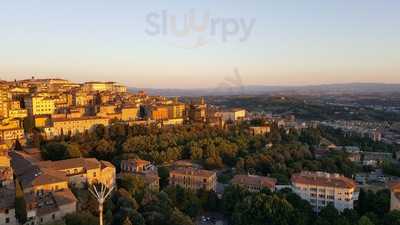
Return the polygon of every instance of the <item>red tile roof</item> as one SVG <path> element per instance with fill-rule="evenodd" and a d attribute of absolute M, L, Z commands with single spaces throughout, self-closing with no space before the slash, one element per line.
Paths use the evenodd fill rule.
<path fill-rule="evenodd" d="M 328 187 L 351 188 L 355 188 L 357 186 L 355 181 L 341 175 L 336 174 L 332 174 L 321 172 L 303 172 L 296 174 L 292 175 L 291 181 L 293 183 L 309 185 L 321 186 Z"/>
<path fill-rule="evenodd" d="M 248 185 L 265 187 L 270 189 L 274 189 L 277 181 L 276 179 L 262 176 L 250 175 L 235 175 L 231 182 L 234 184 L 241 185 Z"/>
<path fill-rule="evenodd" d="M 204 177 L 208 178 L 209 177 L 216 175 L 217 174 L 213 171 L 198 169 L 187 167 L 189 168 L 178 168 L 174 170 L 171 171 L 170 174 L 188 175 Z"/>

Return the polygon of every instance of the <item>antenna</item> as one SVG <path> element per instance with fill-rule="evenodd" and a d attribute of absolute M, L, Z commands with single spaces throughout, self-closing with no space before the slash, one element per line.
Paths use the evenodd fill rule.
<path fill-rule="evenodd" d="M 98 190 L 96 186 L 97 185 L 92 185 L 92 188 L 89 188 L 90 193 L 96 198 L 99 204 L 99 224 L 102 225 L 103 225 L 103 204 L 109 195 L 110 195 L 114 188 L 114 186 L 108 189 L 107 188 L 103 183 L 100 183 L 100 189 Z"/>

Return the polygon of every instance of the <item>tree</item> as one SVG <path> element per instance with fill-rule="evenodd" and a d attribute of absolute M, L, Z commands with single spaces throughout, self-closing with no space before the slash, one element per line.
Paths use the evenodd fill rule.
<path fill-rule="evenodd" d="M 107 160 L 111 160 L 116 150 L 113 142 L 108 141 L 105 139 L 100 139 L 102 140 L 98 141 L 96 146 L 91 153 L 93 156 L 99 159 Z"/>
<path fill-rule="evenodd" d="M 319 215 L 323 220 L 330 221 L 331 223 L 335 222 L 338 218 L 339 217 L 339 213 L 335 207 L 334 208 L 333 204 L 328 204 L 327 206 L 322 209 Z"/>
<path fill-rule="evenodd" d="M 386 225 L 400 225 L 400 212 L 399 210 L 396 210 L 392 211 L 388 213 L 384 216 L 384 220 L 383 224 Z"/>
<path fill-rule="evenodd" d="M 128 217 L 126 217 L 122 224 L 123 225 L 132 225 L 132 223 Z"/>
<path fill-rule="evenodd" d="M 67 146 L 68 154 L 70 158 L 77 158 L 81 157 L 80 147 L 79 145 L 75 143 L 72 143 Z"/>
<path fill-rule="evenodd" d="M 52 143 L 47 144 L 41 148 L 41 153 L 42 157 L 46 160 L 53 160 L 51 161 L 61 160 L 69 158 L 68 149 L 67 150 L 67 145 L 64 143 L 50 142 Z"/>
<path fill-rule="evenodd" d="M 65 224 L 68 225 L 98 225 L 99 221 L 98 218 L 87 212 L 79 212 L 75 213 L 69 214 L 64 217 Z"/>
<path fill-rule="evenodd" d="M 185 215 L 180 211 L 178 209 L 174 209 L 172 213 L 168 222 L 169 225 L 192 225 L 194 224 L 190 218 L 191 217 L 189 217 Z"/>
<path fill-rule="evenodd" d="M 190 147 L 190 156 L 191 160 L 201 160 L 203 157 L 203 149 L 195 145 Z"/>
<path fill-rule="evenodd" d="M 293 217 L 294 209 L 285 199 L 281 198 L 276 195 L 268 195 L 261 193 L 256 193 L 248 196 L 243 199 L 236 204 L 234 211 L 232 215 L 232 222 L 236 225 L 246 225 L 250 224 L 259 225 L 265 224 L 278 225 L 289 225 L 293 221 Z"/>
<path fill-rule="evenodd" d="M 169 169 L 167 167 L 161 166 L 162 167 L 158 167 L 158 174 L 160 178 L 159 184 L 160 182 L 160 188 L 161 190 L 168 186 L 169 182 Z"/>
<path fill-rule="evenodd" d="M 370 219 L 366 216 L 362 216 L 358 221 L 358 223 L 356 224 L 361 225 L 374 225 L 374 223 L 372 223 Z"/>
<path fill-rule="evenodd" d="M 27 219 L 26 202 L 25 203 L 24 194 L 22 188 L 18 180 L 15 180 L 16 189 L 15 198 L 15 211 L 16 217 L 21 224 L 25 223 Z"/>
<path fill-rule="evenodd" d="M 23 148 L 19 140 L 20 139 L 16 139 L 14 149 L 16 151 L 22 151 L 23 149 Z"/>
<path fill-rule="evenodd" d="M 141 177 L 128 174 L 124 174 L 118 181 L 119 183 L 119 187 L 123 188 L 129 192 L 133 195 L 137 194 L 143 191 L 145 185 L 143 180 Z"/>

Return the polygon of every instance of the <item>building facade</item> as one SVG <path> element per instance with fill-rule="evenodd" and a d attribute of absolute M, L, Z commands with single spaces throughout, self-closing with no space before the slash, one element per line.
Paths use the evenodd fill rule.
<path fill-rule="evenodd" d="M 262 176 L 252 175 L 235 175 L 232 180 L 231 182 L 233 185 L 237 185 L 242 187 L 245 188 L 251 192 L 258 192 L 265 188 L 273 192 L 275 189 L 276 184 L 277 180 L 276 179 Z"/>
<path fill-rule="evenodd" d="M 358 200 L 358 195 L 356 182 L 348 178 L 338 174 L 332 174 L 321 172 L 301 172 L 303 173 L 294 174 L 291 179 L 292 187 L 293 191 L 303 199 L 309 202 L 313 207 L 316 212 L 318 212 L 329 204 L 331 204 L 340 212 L 346 209 L 353 209 L 354 205 L 354 201 Z"/>
<path fill-rule="evenodd" d="M 170 179 L 170 185 L 175 186 L 180 186 L 187 189 L 194 190 L 204 189 L 205 190 L 212 190 L 216 191 L 216 187 L 217 179 L 216 173 L 212 171 L 192 168 L 178 168 L 174 170 L 170 171 L 169 181 Z"/>

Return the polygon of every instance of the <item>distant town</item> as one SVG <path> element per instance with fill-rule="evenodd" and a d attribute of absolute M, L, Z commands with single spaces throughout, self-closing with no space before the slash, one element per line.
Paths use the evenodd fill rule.
<path fill-rule="evenodd" d="M 304 96 L 278 93 L 265 95 L 184 97 L 149 96 L 145 91 L 129 92 L 126 86 L 113 82 L 94 82 L 76 83 L 62 79 L 32 79 L 0 82 L 0 224 L 14 225 L 63 224 L 111 224 L 174 224 L 178 225 L 251 224 L 252 220 L 268 221 L 272 224 L 321 224 L 335 214 L 333 220 L 349 221 L 336 224 L 354 224 L 350 218 L 354 217 L 356 222 L 370 220 L 378 224 L 398 224 L 400 205 L 400 117 L 398 104 L 362 102 L 375 96 Z M 102 206 L 90 193 L 99 186 L 112 192 Z M 397 223 L 391 223 L 396 214 Z"/>

